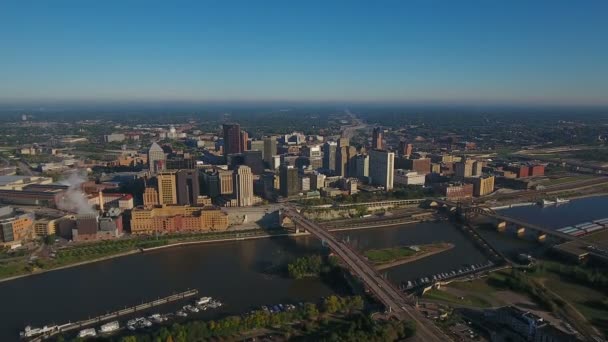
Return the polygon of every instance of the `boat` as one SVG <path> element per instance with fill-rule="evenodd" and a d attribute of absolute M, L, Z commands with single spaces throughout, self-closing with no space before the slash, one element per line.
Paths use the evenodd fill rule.
<path fill-rule="evenodd" d="M 198 305 L 204 305 L 209 303 L 212 299 L 212 297 L 202 297 L 196 301 L 195 304 Z"/>
<path fill-rule="evenodd" d="M 80 338 L 89 337 L 94 337 L 97 335 L 95 329 L 93 328 L 88 328 L 80 331 L 79 332 L 77 336 Z"/>
<path fill-rule="evenodd" d="M 539 201 L 538 202 L 539 205 L 544 207 L 545 206 L 555 205 L 556 203 L 557 202 L 546 200 L 547 199 L 543 199 Z"/>
<path fill-rule="evenodd" d="M 180 317 L 187 317 L 188 315 L 185 311 L 181 310 L 180 310 L 176 312 L 176 315 Z"/>
<path fill-rule="evenodd" d="M 557 198 L 556 199 L 555 203 L 557 204 L 561 204 L 568 203 L 571 201 L 567 199 L 563 199 Z"/>
<path fill-rule="evenodd" d="M 42 334 L 55 330 L 58 327 L 54 325 L 52 326 L 44 326 L 41 328 L 35 328 L 31 326 L 27 325 L 29 326 L 26 326 L 23 332 L 20 332 L 20 336 L 23 338 L 27 338 Z"/>
<path fill-rule="evenodd" d="M 117 330 L 120 328 L 119 323 L 118 321 L 113 321 L 102 325 L 99 330 L 99 333 L 109 333 Z"/>

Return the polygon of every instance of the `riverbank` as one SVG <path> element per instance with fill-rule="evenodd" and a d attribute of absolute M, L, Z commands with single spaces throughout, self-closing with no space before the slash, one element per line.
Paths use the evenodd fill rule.
<path fill-rule="evenodd" d="M 441 253 L 454 248 L 454 244 L 450 243 L 438 243 L 440 244 L 435 244 L 412 246 L 402 246 L 398 247 L 374 250 L 369 250 L 363 254 L 374 263 L 377 270 L 382 270 L 416 261 L 433 255 Z"/>
<path fill-rule="evenodd" d="M 31 272 L 28 272 L 4 278 L 0 278 L 0 283 L 26 277 L 45 273 L 99 262 L 136 254 L 144 252 L 148 252 L 183 246 L 227 242 L 261 239 L 276 237 L 297 237 L 311 235 L 307 232 L 295 233 L 285 232 L 283 233 L 261 234 L 266 231 L 262 229 L 257 229 L 246 232 L 242 231 L 233 231 L 227 232 L 235 235 L 229 237 L 213 239 L 204 239 L 192 241 L 179 241 L 158 246 L 143 248 L 139 248 L 135 247 L 129 250 L 96 258 L 44 269 L 37 269 Z M 402 221 L 394 223 L 389 223 L 374 225 L 337 228 L 327 229 L 330 231 L 340 231 L 357 230 L 379 228 L 401 225 L 409 225 L 413 223 L 421 222 L 421 220 L 414 220 L 410 221 Z M 245 235 L 247 234 L 257 234 L 255 235 Z M 85 243 L 81 246 L 87 246 Z"/>

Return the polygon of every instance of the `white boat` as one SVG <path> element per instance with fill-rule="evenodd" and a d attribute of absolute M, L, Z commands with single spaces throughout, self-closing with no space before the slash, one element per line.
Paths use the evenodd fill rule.
<path fill-rule="evenodd" d="M 42 334 L 55 330 L 58 327 L 54 325 L 52 326 L 44 326 L 41 328 L 35 328 L 28 325 L 29 326 L 26 326 L 23 332 L 20 332 L 20 336 L 23 338 L 27 338 Z"/>
<path fill-rule="evenodd" d="M 196 305 L 204 305 L 209 303 L 212 299 L 212 297 L 202 297 L 196 301 Z"/>
<path fill-rule="evenodd" d="M 112 321 L 101 326 L 99 330 L 99 333 L 109 333 L 117 330 L 120 328 L 119 323 L 118 321 Z"/>
<path fill-rule="evenodd" d="M 547 199 L 543 199 L 539 201 L 538 204 L 544 207 L 545 206 L 555 205 L 556 203 L 557 202 L 546 200 Z"/>
<path fill-rule="evenodd" d="M 185 311 L 181 310 L 180 310 L 176 312 L 176 315 L 180 317 L 187 317 L 188 315 Z"/>
<path fill-rule="evenodd" d="M 556 204 L 560 204 L 569 203 L 570 201 L 571 200 L 565 199 L 556 198 Z"/>
<path fill-rule="evenodd" d="M 89 337 L 93 337 L 97 335 L 96 332 L 97 331 L 93 328 L 89 328 L 79 331 L 78 336 L 80 338 Z"/>

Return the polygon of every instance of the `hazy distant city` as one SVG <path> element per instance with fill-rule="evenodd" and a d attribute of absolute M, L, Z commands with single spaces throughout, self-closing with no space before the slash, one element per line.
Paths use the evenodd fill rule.
<path fill-rule="evenodd" d="M 51 2 L 10 1 L 0 6 L 0 307 L 0 341 L 79 341 L 149 342 L 230 341 L 388 341 L 545 342 L 608 341 L 608 44 L 607 4 L 599 1 L 474 2 L 186 2 L 144 3 L 110 1 L 87 3 L 63 0 Z"/>

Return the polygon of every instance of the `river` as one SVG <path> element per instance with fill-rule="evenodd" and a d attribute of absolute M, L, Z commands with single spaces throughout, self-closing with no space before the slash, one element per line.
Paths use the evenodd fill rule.
<path fill-rule="evenodd" d="M 608 196 L 598 196 L 572 200 L 567 203 L 543 207 L 536 205 L 516 207 L 507 209 L 497 210 L 500 214 L 518 219 L 547 228 L 556 229 L 589 221 L 608 217 Z M 536 256 L 541 255 L 546 249 L 550 247 L 550 244 L 540 244 L 534 241 L 532 237 L 525 239 L 516 238 L 513 232 L 498 233 L 493 229 L 480 229 L 479 233 L 496 248 L 507 255 L 512 257 L 518 253 L 527 253 Z"/>
<path fill-rule="evenodd" d="M 270 270 L 296 257 L 317 252 L 323 248 L 320 241 L 312 236 L 296 238 L 282 237 L 171 248 L 127 256 L 22 278 L 0 284 L 0 300 L 2 304 L 0 334 L 0 341 L 17 340 L 18 332 L 28 324 L 35 326 L 79 320 L 167 295 L 190 288 L 198 288 L 200 296 L 211 296 L 225 303 L 222 308 L 200 314 L 203 319 L 221 315 L 242 313 L 265 304 L 292 303 L 302 301 L 315 301 L 332 293 L 345 294 L 349 289 L 332 287 L 316 279 L 292 280 L 277 275 Z M 432 273 L 454 269 L 464 264 L 480 263 L 487 260 L 465 236 L 448 222 L 411 224 L 399 227 L 377 228 L 365 230 L 342 231 L 336 234 L 361 250 L 406 245 L 440 242 L 451 242 L 456 246 L 452 249 L 409 264 L 401 265 L 386 271 L 388 277 L 396 283 Z M 161 312 L 173 311 L 184 302 L 160 307 Z"/>

